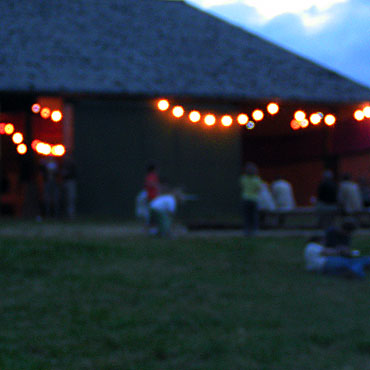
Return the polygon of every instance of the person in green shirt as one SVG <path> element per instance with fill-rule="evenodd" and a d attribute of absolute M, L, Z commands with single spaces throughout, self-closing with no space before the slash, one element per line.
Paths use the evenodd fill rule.
<path fill-rule="evenodd" d="M 245 171 L 242 175 L 240 179 L 241 192 L 242 204 L 242 209 L 244 221 L 244 232 L 246 236 L 252 235 L 257 231 L 258 227 L 258 196 L 262 188 L 263 182 L 259 176 L 257 167 L 254 163 L 248 162 L 245 167 Z"/>

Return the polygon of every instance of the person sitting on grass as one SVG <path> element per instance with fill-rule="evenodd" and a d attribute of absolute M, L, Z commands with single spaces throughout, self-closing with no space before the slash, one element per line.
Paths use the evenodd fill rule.
<path fill-rule="evenodd" d="M 150 217 L 154 228 L 151 229 L 151 234 L 156 235 L 163 237 L 171 236 L 171 230 L 173 222 L 173 218 L 177 208 L 178 203 L 182 198 L 182 192 L 178 189 L 171 190 L 167 185 L 163 184 L 161 187 L 161 193 L 149 203 L 150 213 Z"/>
<path fill-rule="evenodd" d="M 370 256 L 356 257 L 359 253 L 358 251 L 353 251 L 345 246 L 338 246 L 334 248 L 324 246 L 324 239 L 320 236 L 315 236 L 309 239 L 304 251 L 304 256 L 307 270 L 326 274 L 346 276 L 346 277 L 363 278 L 365 277 L 365 269 L 370 269 Z"/>

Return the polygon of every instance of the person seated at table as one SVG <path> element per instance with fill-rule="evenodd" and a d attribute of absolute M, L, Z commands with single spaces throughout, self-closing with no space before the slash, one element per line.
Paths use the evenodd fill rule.
<path fill-rule="evenodd" d="M 278 210 L 286 211 L 293 210 L 296 206 L 295 198 L 294 197 L 292 185 L 286 180 L 279 176 L 271 185 L 271 191 L 276 205 Z"/>

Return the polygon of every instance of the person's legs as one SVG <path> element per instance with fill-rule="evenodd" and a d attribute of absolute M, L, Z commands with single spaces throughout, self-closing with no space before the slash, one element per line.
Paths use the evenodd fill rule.
<path fill-rule="evenodd" d="M 354 265 L 358 264 L 361 265 L 363 270 L 368 269 L 370 269 L 370 256 L 362 256 L 364 257 L 360 257 L 354 258 L 352 260 Z"/>
<path fill-rule="evenodd" d="M 169 236 L 171 227 L 172 223 L 172 219 L 171 215 L 166 212 L 162 211 L 155 210 L 151 210 L 151 218 L 152 224 L 151 228 L 152 232 L 150 232 L 151 235 L 155 234 L 159 236 Z"/>
<path fill-rule="evenodd" d="M 247 235 L 253 234 L 257 229 L 258 227 L 258 214 L 257 203 L 256 201 L 248 200 L 244 200 L 243 203 L 244 228 L 244 233 Z"/>
<path fill-rule="evenodd" d="M 158 235 L 161 236 L 168 236 L 170 232 L 171 226 L 171 222 L 172 220 L 170 215 L 166 212 L 162 211 L 156 211 L 155 214 L 156 224 L 158 227 Z"/>
<path fill-rule="evenodd" d="M 349 275 L 354 277 L 363 278 L 365 275 L 364 271 L 364 267 L 368 261 L 361 259 L 354 259 L 345 257 L 337 256 L 329 256 L 324 266 L 323 271 L 325 273 L 335 275 Z"/>
<path fill-rule="evenodd" d="M 158 234 L 159 230 L 160 219 L 160 215 L 159 212 L 153 209 L 150 209 L 149 217 L 149 221 L 147 227 L 148 232 L 150 235 L 154 235 Z"/>

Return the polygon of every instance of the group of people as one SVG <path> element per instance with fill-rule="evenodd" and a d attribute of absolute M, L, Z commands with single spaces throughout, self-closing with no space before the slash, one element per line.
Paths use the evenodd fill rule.
<path fill-rule="evenodd" d="M 148 164 L 143 189 L 138 195 L 136 199 L 136 216 L 144 220 L 146 225 L 147 231 L 150 235 L 156 235 L 162 237 L 167 237 L 171 236 L 171 231 L 173 223 L 173 219 L 179 203 L 182 199 L 182 194 L 180 189 L 171 188 L 168 184 L 160 180 L 157 168 L 155 164 Z"/>
<path fill-rule="evenodd" d="M 343 214 L 351 215 L 364 209 L 365 208 L 370 206 L 370 187 L 365 177 L 360 178 L 357 182 L 353 180 L 351 175 L 348 173 L 343 174 L 339 182 L 335 180 L 333 172 L 329 170 L 324 171 L 322 179 L 318 187 L 317 198 L 317 207 L 323 214 L 333 212 L 340 210 Z M 321 227 L 324 222 L 325 224 L 325 219 L 322 217 Z"/>
<path fill-rule="evenodd" d="M 276 210 L 287 211 L 294 209 L 296 205 L 293 189 L 291 184 L 285 179 L 278 177 L 272 182 L 270 186 L 260 178 L 257 167 L 254 163 L 248 162 L 245 167 L 245 170 L 240 179 L 241 194 L 244 223 L 244 231 L 245 235 L 252 235 L 257 231 L 259 222 L 259 210 L 265 210 L 272 211 Z"/>
<path fill-rule="evenodd" d="M 254 163 L 248 162 L 245 167 L 245 170 L 240 179 L 241 193 L 244 222 L 244 231 L 246 235 L 254 234 L 258 227 L 259 216 L 258 211 L 289 211 L 294 209 L 296 205 L 293 188 L 289 181 L 280 177 L 277 178 L 269 185 L 260 178 L 257 167 Z M 364 177 L 360 178 L 357 182 L 353 180 L 351 175 L 347 173 L 343 174 L 340 181 L 336 181 L 332 170 L 324 170 L 322 178 L 317 189 L 317 196 L 313 197 L 316 204 L 316 208 L 319 218 L 319 228 L 325 228 L 333 221 L 333 215 L 340 213 L 344 215 L 353 215 L 367 207 L 370 207 L 370 185 Z"/>

